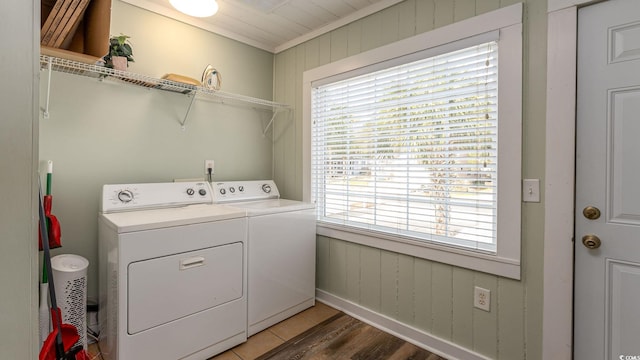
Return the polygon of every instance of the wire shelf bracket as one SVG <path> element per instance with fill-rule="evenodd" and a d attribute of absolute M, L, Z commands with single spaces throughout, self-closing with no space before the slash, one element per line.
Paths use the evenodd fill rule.
<path fill-rule="evenodd" d="M 47 87 L 46 98 L 45 107 L 43 113 L 43 118 L 48 120 L 49 116 L 50 94 L 51 77 L 52 71 L 52 58 L 48 58 L 46 64 L 48 70 L 47 83 Z"/>
<path fill-rule="evenodd" d="M 188 106 L 184 117 L 182 121 L 180 122 L 181 128 L 184 131 L 186 129 L 186 125 L 185 125 L 192 108 L 194 102 L 196 97 L 195 95 L 190 95 L 191 99 Z"/>
<path fill-rule="evenodd" d="M 276 117 L 279 113 L 283 111 L 287 111 L 287 112 L 291 111 L 291 108 L 287 107 L 288 108 L 276 108 L 273 110 L 273 114 L 270 120 L 263 130 L 263 134 L 262 132 L 263 137 L 265 136 L 269 129 L 272 125 Z"/>

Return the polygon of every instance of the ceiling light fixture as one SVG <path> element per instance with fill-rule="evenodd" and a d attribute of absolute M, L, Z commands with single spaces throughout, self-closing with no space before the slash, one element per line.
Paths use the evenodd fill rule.
<path fill-rule="evenodd" d="M 214 15 L 218 10 L 218 5 L 216 0 L 169 0 L 172 6 L 179 11 L 185 14 L 196 17 L 208 17 Z"/>

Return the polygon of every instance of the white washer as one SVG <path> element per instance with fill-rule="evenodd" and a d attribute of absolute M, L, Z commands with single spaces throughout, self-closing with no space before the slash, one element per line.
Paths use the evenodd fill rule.
<path fill-rule="evenodd" d="M 103 358 L 109 360 L 150 359 L 205 359 L 245 341 L 247 337 L 246 324 L 247 303 L 246 258 L 247 219 L 244 210 L 214 205 L 208 182 L 176 183 L 108 185 L 103 186 L 101 210 L 99 217 L 99 290 L 100 346 Z"/>
<path fill-rule="evenodd" d="M 248 336 L 252 335 L 301 311 L 315 304 L 316 225 L 313 204 L 279 198 L 279 192 L 274 182 L 270 180 L 263 181 L 236 181 L 212 183 L 215 204 L 227 204 L 246 210 L 248 218 Z"/>

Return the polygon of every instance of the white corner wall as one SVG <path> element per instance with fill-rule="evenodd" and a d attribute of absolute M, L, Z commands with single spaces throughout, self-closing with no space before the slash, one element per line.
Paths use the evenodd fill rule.
<path fill-rule="evenodd" d="M 37 157 L 38 137 L 37 126 L 38 74 L 36 58 L 39 52 L 35 29 L 39 21 L 40 2 L 36 0 L 2 0 L 0 4 L 0 33 L 4 34 L 4 49 L 0 54 L 0 77 L 3 81 L 3 86 L 0 90 L 0 241 L 2 247 L 0 257 L 0 358 L 5 359 L 36 359 L 38 354 L 37 301 L 37 261 L 38 257 L 36 227 L 37 212 L 35 192 L 36 188 L 35 161 Z"/>

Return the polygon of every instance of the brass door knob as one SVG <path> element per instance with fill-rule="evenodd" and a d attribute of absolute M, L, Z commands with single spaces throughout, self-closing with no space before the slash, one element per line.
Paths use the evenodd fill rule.
<path fill-rule="evenodd" d="M 601 215 L 601 213 L 599 209 L 595 207 L 591 206 L 588 206 L 583 209 L 583 213 L 584 217 L 591 220 L 595 220 L 599 218 Z"/>
<path fill-rule="evenodd" d="M 596 249 L 600 247 L 601 245 L 601 241 L 598 236 L 590 234 L 591 235 L 586 235 L 582 237 L 582 242 L 584 246 L 590 249 Z"/>

